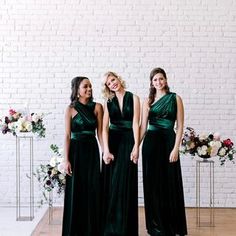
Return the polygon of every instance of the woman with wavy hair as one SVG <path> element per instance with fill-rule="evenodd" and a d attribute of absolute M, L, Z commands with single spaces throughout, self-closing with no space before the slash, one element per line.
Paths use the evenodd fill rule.
<path fill-rule="evenodd" d="M 102 236 L 109 236 L 116 235 L 123 236 L 138 236 L 138 196 L 137 173 L 137 165 L 139 150 L 139 128 L 140 106 L 139 97 L 130 92 L 125 90 L 125 83 L 122 78 L 113 72 L 107 72 L 104 77 L 103 86 L 103 93 L 106 99 L 104 106 L 103 129 L 103 138 L 104 148 L 102 173 L 103 177 L 103 213 Z"/>
<path fill-rule="evenodd" d="M 93 101 L 92 90 L 92 86 L 89 79 L 86 77 L 75 77 L 71 83 L 71 103 L 67 108 L 65 114 L 65 160 L 66 182 L 64 206 L 62 234 L 64 236 L 74 236 L 78 235 L 83 236 L 100 236 L 100 189 L 101 185 L 100 178 L 100 158 L 98 145 L 96 137 L 96 133 L 102 147 L 102 124 L 103 110 L 102 105 Z"/>
<path fill-rule="evenodd" d="M 182 139 L 184 118 L 184 110 L 181 97 L 169 91 L 166 74 L 162 68 L 154 68 L 150 74 L 150 90 L 149 97 L 144 101 L 142 109 L 142 117 L 140 131 L 140 143 L 144 137 L 142 149 L 143 171 L 144 200 L 145 206 L 146 226 L 148 234 L 152 236 L 162 235 L 165 236 L 186 235 L 187 231 L 183 190 L 181 170 L 179 155 L 179 147 Z M 175 133 L 174 129 L 175 123 L 177 124 Z"/>

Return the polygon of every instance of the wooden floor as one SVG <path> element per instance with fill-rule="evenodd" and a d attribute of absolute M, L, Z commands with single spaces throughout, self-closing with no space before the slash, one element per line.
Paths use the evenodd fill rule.
<path fill-rule="evenodd" d="M 209 226 L 209 219 L 210 214 L 208 209 L 201 209 L 201 226 L 196 226 L 196 210 L 193 208 L 187 208 L 186 211 L 187 217 L 188 231 L 188 235 L 195 236 L 236 236 L 236 209 L 220 208 L 215 209 L 215 227 Z M 61 234 L 62 208 L 57 208 L 53 207 L 53 218 L 49 225 L 49 214 L 48 210 L 37 226 L 31 236 L 60 236 Z M 144 210 L 142 206 L 139 210 L 139 236 L 147 236 L 145 225 Z M 208 226 L 205 226 L 206 223 Z"/>

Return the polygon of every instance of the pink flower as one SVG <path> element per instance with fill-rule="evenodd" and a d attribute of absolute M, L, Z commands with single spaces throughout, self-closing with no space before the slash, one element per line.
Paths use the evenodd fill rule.
<path fill-rule="evenodd" d="M 214 140 L 219 141 L 220 141 L 220 134 L 216 132 L 216 134 L 215 132 L 213 136 Z"/>
<path fill-rule="evenodd" d="M 12 117 L 16 112 L 15 110 L 11 109 L 10 108 L 9 113 Z"/>

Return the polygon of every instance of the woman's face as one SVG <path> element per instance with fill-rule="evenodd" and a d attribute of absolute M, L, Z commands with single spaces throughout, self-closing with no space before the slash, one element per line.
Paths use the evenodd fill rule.
<path fill-rule="evenodd" d="M 83 79 L 80 84 L 78 90 L 78 97 L 85 98 L 91 98 L 92 94 L 92 86 L 89 80 L 87 79 Z"/>
<path fill-rule="evenodd" d="M 107 79 L 106 84 L 109 89 L 109 90 L 114 92 L 118 91 L 122 88 L 121 81 L 117 78 L 114 76 L 110 75 Z"/>
<path fill-rule="evenodd" d="M 167 85 L 167 81 L 165 77 L 164 77 L 162 73 L 157 73 L 157 75 L 156 73 L 152 79 L 152 83 L 153 87 L 157 90 L 165 90 L 165 86 Z"/>

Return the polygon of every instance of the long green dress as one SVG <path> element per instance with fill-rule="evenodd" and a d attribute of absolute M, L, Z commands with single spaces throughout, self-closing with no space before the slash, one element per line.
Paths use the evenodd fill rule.
<path fill-rule="evenodd" d="M 130 156 L 134 143 L 134 138 L 132 126 L 133 116 L 133 93 L 126 91 L 123 102 L 123 107 L 122 111 L 120 110 L 117 97 L 115 97 L 108 101 L 107 104 L 110 120 L 109 135 L 109 150 L 114 156 L 114 160 L 108 165 L 103 164 L 103 202 L 103 236 L 138 236 L 138 198 L 137 175 L 137 164 L 135 164 L 130 160 Z"/>
<path fill-rule="evenodd" d="M 186 235 L 187 231 L 185 211 L 183 190 L 181 168 L 179 158 L 177 162 L 169 163 L 169 156 L 174 146 L 176 134 L 173 129 L 176 120 L 177 110 L 176 93 L 167 93 L 150 107 L 148 119 L 149 119 L 149 123 L 148 130 L 144 139 L 142 150 L 143 166 L 144 204 L 145 202 L 146 227 L 149 234 L 153 236 L 161 235 L 162 236 Z"/>
<path fill-rule="evenodd" d="M 90 102 L 85 105 L 77 101 L 74 108 L 79 112 L 71 119 L 71 139 L 69 157 L 72 168 L 72 176 L 66 176 L 66 184 L 64 204 L 63 225 L 62 236 L 99 236 L 100 224 L 100 189 L 101 185 L 100 178 L 100 161 L 98 145 L 95 135 L 95 130 L 97 126 L 97 120 L 94 114 L 95 102 Z"/>

